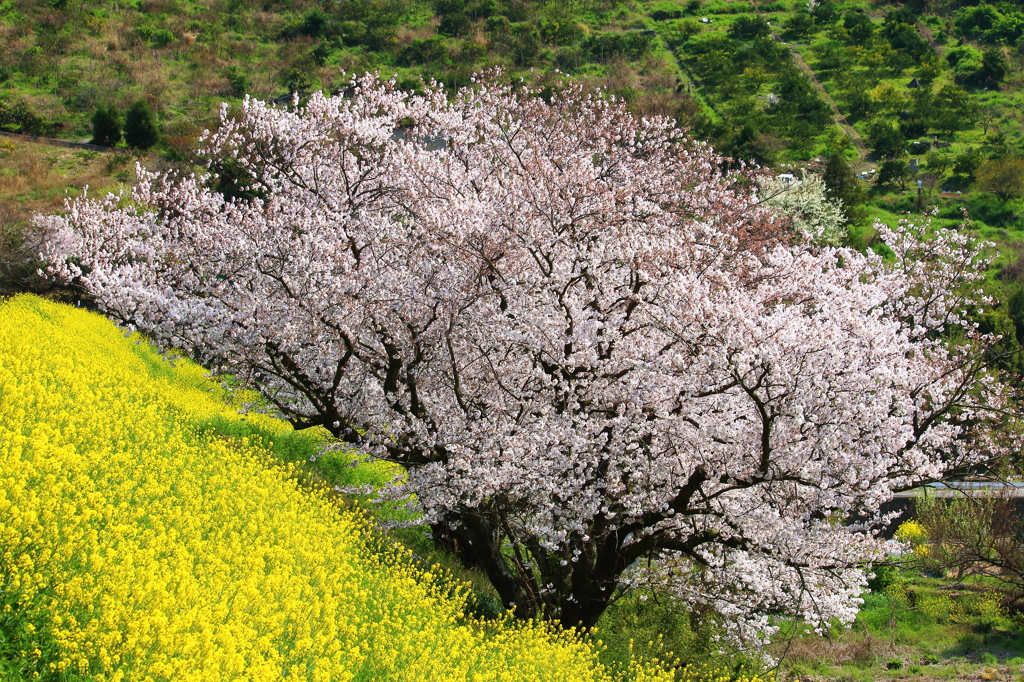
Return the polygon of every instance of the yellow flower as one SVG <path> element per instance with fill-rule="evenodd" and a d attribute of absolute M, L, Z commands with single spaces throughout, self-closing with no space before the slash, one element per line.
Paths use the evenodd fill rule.
<path fill-rule="evenodd" d="M 462 619 L 466 590 L 449 594 L 448 579 L 438 571 L 421 572 L 406 554 L 374 554 L 373 532 L 361 514 L 342 510 L 322 491 L 298 486 L 299 470 L 274 460 L 263 437 L 224 438 L 209 424 L 239 422 L 237 410 L 199 366 L 178 361 L 173 369 L 136 336 L 127 337 L 101 316 L 23 295 L 0 304 L 0 570 L 24 603 L 37 594 L 32 620 L 46 625 L 58 656 L 48 666 L 108 681 L 345 680 L 612 680 L 624 677 L 644 682 L 673 679 L 663 666 L 636 661 L 620 675 L 599 664 L 595 647 L 578 636 L 538 622 L 483 626 Z M 245 419 L 276 438 L 292 432 L 288 424 L 251 412 Z"/>

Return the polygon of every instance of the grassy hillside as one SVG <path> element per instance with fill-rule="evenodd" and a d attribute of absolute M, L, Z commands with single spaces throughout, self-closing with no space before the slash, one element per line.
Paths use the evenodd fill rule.
<path fill-rule="evenodd" d="M 375 70 L 412 89 L 425 77 L 458 87 L 477 70 L 501 65 L 510 76 L 547 81 L 555 69 L 605 88 L 627 100 L 638 113 L 671 115 L 729 155 L 785 170 L 820 169 L 829 152 L 842 151 L 871 194 L 862 222 L 938 205 L 946 218 L 959 219 L 961 206 L 1004 245 L 1003 265 L 1015 263 L 1024 243 L 1024 170 L 1013 170 L 1015 182 L 1000 181 L 998 162 L 1023 155 L 1024 11 L 1018 2 L 974 5 L 949 2 L 681 0 L 383 0 L 322 3 L 311 0 L 86 0 L 4 0 L 0 8 L 0 129 L 88 141 L 93 133 L 91 119 L 99 107 L 124 117 L 133 102 L 144 99 L 155 111 L 162 134 L 162 164 L 191 165 L 199 132 L 215 124 L 221 102 L 236 102 L 246 94 L 286 102 L 292 92 L 344 91 L 348 74 Z M 23 197 L 1 197 L 23 226 L 28 214 Z M 1012 184 L 1020 192 L 996 196 Z"/>
<path fill-rule="evenodd" d="M 771 163 L 807 162 L 833 145 L 847 146 L 856 160 L 875 150 L 877 124 L 888 123 L 908 142 L 936 134 L 953 143 L 951 155 L 983 143 L 1006 152 L 1021 143 L 1021 7 L 1010 2 L 984 10 L 940 2 L 917 6 L 863 0 L 750 2 L 743 0 L 580 0 L 564 3 L 541 0 L 384 0 L 321 3 L 310 0 L 207 0 L 90 0 L 7 0 L 0 4 L 0 95 L 6 103 L 0 127 L 81 138 L 91 135 L 90 118 L 97 106 L 113 105 L 123 113 L 134 99 L 146 98 L 158 114 L 171 148 L 179 148 L 214 118 L 220 102 L 250 94 L 265 99 L 345 86 L 339 71 L 378 70 L 411 88 L 422 78 L 435 78 L 453 86 L 465 84 L 473 71 L 501 64 L 513 75 L 539 78 L 556 69 L 610 88 L 642 112 L 674 115 L 732 154 Z"/>
<path fill-rule="evenodd" d="M 554 680 L 670 679 L 655 666 L 632 665 L 620 675 L 601 665 L 596 650 L 581 638 L 534 623 L 481 622 L 465 616 L 465 589 L 436 574 L 415 567 L 405 552 L 392 549 L 358 512 L 346 511 L 309 483 L 300 463 L 286 463 L 316 446 L 284 424 L 258 415 L 239 416 L 199 368 L 182 361 L 173 365 L 96 314 L 25 296 L 0 303 L 0 675 L 3 679 L 184 680 Z M 361 481 L 381 477 L 370 470 Z"/>

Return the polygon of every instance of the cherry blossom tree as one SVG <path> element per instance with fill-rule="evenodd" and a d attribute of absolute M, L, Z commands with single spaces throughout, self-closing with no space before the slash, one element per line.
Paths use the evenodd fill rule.
<path fill-rule="evenodd" d="M 539 615 L 589 627 L 625 589 L 650 581 L 722 613 L 742 636 L 769 634 L 773 615 L 796 616 L 817 627 L 833 618 L 852 621 L 865 580 L 862 568 L 885 549 L 872 530 L 891 493 L 987 462 L 1009 448 L 1007 392 L 986 369 L 983 338 L 963 318 L 985 268 L 963 235 L 878 227 L 894 258 L 789 242 L 790 222 L 758 202 L 751 177 L 729 170 L 707 145 L 687 139 L 668 119 L 634 119 L 618 101 L 569 85 L 546 100 L 524 86 L 487 77 L 449 98 L 435 85 L 416 96 L 366 76 L 344 97 L 314 97 L 283 109 L 250 99 L 205 140 L 213 169 L 230 167 L 244 198 L 226 199 L 210 178 L 141 174 L 132 197 L 72 200 L 65 215 L 39 219 L 57 234 L 46 251 L 52 275 L 83 284 L 110 314 L 213 367 L 246 379 L 298 429 L 322 425 L 338 439 L 407 468 L 407 477 L 387 493 L 413 498 L 437 541 L 486 573 L 507 606 L 522 618 Z"/>
<path fill-rule="evenodd" d="M 839 245 L 846 234 L 845 225 L 846 217 L 843 212 L 841 200 L 828 197 L 823 179 L 819 176 L 803 172 L 799 181 L 788 180 L 782 177 L 765 177 L 759 180 L 759 197 L 761 201 L 792 220 L 794 229 L 804 238 L 814 243 L 825 245 Z"/>

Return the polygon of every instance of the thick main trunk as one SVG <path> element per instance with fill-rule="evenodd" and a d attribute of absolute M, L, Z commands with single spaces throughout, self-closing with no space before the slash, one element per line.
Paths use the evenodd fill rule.
<path fill-rule="evenodd" d="M 595 584 L 584 594 L 573 593 L 571 601 L 560 595 L 558 610 L 561 623 L 566 626 L 574 626 L 589 630 L 595 626 L 601 616 L 610 605 L 617 587 L 617 582 L 608 584 Z"/>
<path fill-rule="evenodd" d="M 540 607 L 534 584 L 522 570 L 517 570 L 514 561 L 503 553 L 503 538 L 486 515 L 468 514 L 459 515 L 458 523 L 439 523 L 432 526 L 434 542 L 439 548 L 454 554 L 466 568 L 484 570 L 489 581 L 497 592 L 505 608 L 511 610 L 517 618 L 528 619 L 536 616 Z"/>
<path fill-rule="evenodd" d="M 592 628 L 612 602 L 619 584 L 619 578 L 626 566 L 614 538 L 606 537 L 602 543 L 587 542 L 578 544 L 581 550 L 576 562 L 560 554 L 545 551 L 535 539 L 511 548 L 504 533 L 500 532 L 494 519 L 486 513 L 468 513 L 464 509 L 456 521 L 432 525 L 434 541 L 438 547 L 453 554 L 465 567 L 484 571 L 506 608 L 519 618 L 529 619 L 539 615 L 549 619 L 557 619 L 565 626 Z M 546 591 L 540 586 L 551 586 Z"/>

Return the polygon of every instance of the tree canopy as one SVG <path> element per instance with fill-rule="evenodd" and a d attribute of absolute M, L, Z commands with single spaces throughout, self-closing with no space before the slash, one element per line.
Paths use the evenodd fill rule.
<path fill-rule="evenodd" d="M 891 493 L 979 465 L 1017 445 L 1003 442 L 1007 389 L 986 372 L 985 341 L 962 316 L 985 269 L 965 237 L 955 233 L 878 229 L 895 257 L 889 263 L 870 253 L 790 242 L 789 222 L 758 202 L 750 176 L 732 170 L 705 144 L 687 139 L 668 118 L 635 119 L 621 104 L 573 85 L 541 93 L 489 77 L 449 98 L 437 87 L 415 95 L 368 77 L 353 83 L 352 97 L 313 95 L 305 105 L 281 109 L 250 99 L 206 138 L 206 156 L 246 177 L 250 193 L 231 200 L 214 190 L 216 179 L 142 173 L 132 201 L 78 199 L 65 216 L 42 219 L 58 236 L 48 248 L 53 275 L 84 284 L 110 314 L 249 382 L 299 428 L 323 426 L 337 438 L 407 468 L 408 476 L 384 494 L 414 498 L 436 539 L 485 571 L 504 602 L 521 617 L 544 616 L 589 626 L 630 585 L 658 581 L 692 602 L 710 605 L 744 637 L 771 633 L 770 615 L 788 614 L 816 625 L 853 619 L 865 578 L 861 567 L 884 550 L 870 529 Z M 951 347 L 941 339 L 958 328 L 961 342 Z"/>

